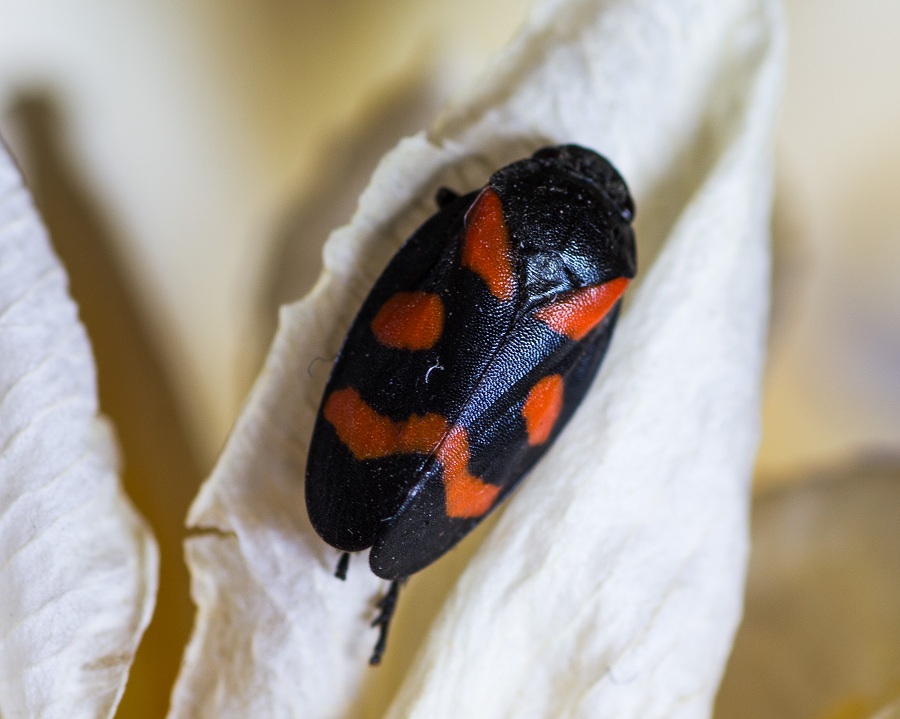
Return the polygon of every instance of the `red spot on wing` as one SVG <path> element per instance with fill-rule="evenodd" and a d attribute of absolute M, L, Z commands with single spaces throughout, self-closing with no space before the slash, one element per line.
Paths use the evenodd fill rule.
<path fill-rule="evenodd" d="M 621 277 L 597 286 L 587 287 L 568 293 L 555 302 L 536 311 L 535 316 L 554 331 L 579 341 L 600 323 L 624 292 L 629 282 L 627 278 Z"/>
<path fill-rule="evenodd" d="M 397 446 L 397 451 L 401 453 L 431 453 L 438 445 L 443 437 L 447 434 L 448 426 L 446 419 L 436 413 L 429 413 L 423 416 L 419 415 L 412 415 L 405 421 L 400 423 L 400 429 Z"/>
<path fill-rule="evenodd" d="M 413 415 L 404 422 L 396 422 L 376 411 L 362 399 L 357 390 L 352 387 L 334 391 L 326 401 L 323 412 L 324 417 L 334 427 L 339 439 L 358 460 L 382 458 L 396 453 L 431 453 L 447 432 L 447 421 L 438 414 Z"/>
<path fill-rule="evenodd" d="M 543 378 L 536 383 L 529 392 L 522 409 L 522 414 L 526 424 L 529 445 L 535 446 L 544 443 L 549 437 L 563 407 L 563 396 L 564 386 L 563 379 L 560 375 L 554 374 Z"/>
<path fill-rule="evenodd" d="M 432 348 L 440 337 L 443 329 L 444 317 L 444 307 L 438 294 L 416 291 L 414 292 L 399 292 L 387 300 L 377 313 L 371 324 L 372 333 L 382 345 L 398 349 L 421 350 Z"/>
<path fill-rule="evenodd" d="M 495 503 L 500 490 L 499 486 L 486 483 L 468 471 L 468 462 L 470 458 L 470 450 L 466 431 L 463 427 L 453 426 L 436 453 L 444 468 L 443 478 L 445 489 L 446 512 L 448 516 L 456 518 L 472 518 L 484 515 Z"/>
<path fill-rule="evenodd" d="M 494 505 L 501 487 L 486 483 L 469 472 L 470 449 L 465 429 L 457 426 L 449 427 L 446 419 L 436 414 L 412 415 L 405 421 L 396 422 L 376 411 L 362 399 L 358 391 L 351 387 L 335 391 L 328 397 L 323 412 L 325 419 L 334 427 L 339 439 L 350 451 L 357 460 L 376 459 L 395 454 L 417 453 L 434 454 L 442 465 L 447 515 L 456 518 L 469 518 L 482 516 Z"/>
<path fill-rule="evenodd" d="M 483 279 L 491 293 L 500 300 L 512 300 L 515 288 L 511 243 L 503 214 L 502 203 L 496 191 L 490 187 L 485 187 L 468 211 L 465 218 L 465 233 L 462 244 L 462 265 L 469 268 Z"/>

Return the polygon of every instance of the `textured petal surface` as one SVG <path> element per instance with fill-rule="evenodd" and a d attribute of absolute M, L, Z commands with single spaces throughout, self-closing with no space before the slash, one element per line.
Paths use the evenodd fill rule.
<path fill-rule="evenodd" d="M 370 284 L 405 237 L 433 211 L 432 195 L 438 184 L 465 191 L 479 186 L 493 169 L 549 143 L 578 142 L 608 155 L 628 179 L 637 201 L 640 272 L 599 381 L 558 444 L 511 501 L 448 600 L 391 711 L 391 716 L 650 717 L 707 717 L 740 612 L 747 545 L 748 486 L 758 435 L 758 403 L 767 307 L 771 132 L 778 91 L 781 34 L 776 6 L 763 0 L 623 0 L 617 1 L 551 0 L 538 5 L 521 34 L 494 62 L 475 90 L 448 111 L 430 135 L 405 140 L 381 162 L 351 224 L 333 234 L 325 249 L 325 273 L 308 299 L 284 309 L 272 352 L 218 465 L 192 509 L 192 524 L 221 532 L 194 538 L 191 553 L 201 615 L 175 695 L 174 716 L 244 716 L 246 707 L 265 705 L 270 716 L 345 716 L 360 691 L 373 635 L 365 629 L 379 585 L 355 559 L 346 585 L 330 576 L 339 555 L 316 537 L 305 518 L 302 484 L 307 443 L 330 362 Z M 246 612 L 237 628 L 212 620 L 230 592 L 265 612 Z M 263 664 L 288 661 L 291 672 Z M 415 597 L 416 577 L 401 604 Z M 253 646 L 256 662 L 248 664 L 245 648 Z M 230 631 L 231 650 L 217 642 Z"/>
<path fill-rule="evenodd" d="M 492 133 L 488 120 L 502 114 L 504 129 L 528 116 L 530 131 L 606 149 L 632 185 L 637 199 L 643 278 L 623 316 L 596 390 L 587 400 L 568 431 L 509 506 L 451 596 L 391 716 L 644 717 L 707 717 L 740 610 L 746 541 L 747 488 L 758 434 L 757 408 L 767 293 L 768 147 L 775 97 L 777 45 L 772 6 L 765 3 L 612 3 L 598 16 L 589 3 L 561 4 L 552 29 L 561 41 L 542 58 L 544 68 L 567 68 L 544 117 L 525 113 L 549 87 L 537 72 L 512 99 L 482 117 L 467 111 L 446 124 L 474 120 L 460 135 L 469 146 Z M 485 81 L 486 94 L 498 91 L 513 73 L 508 67 Z M 585 42 L 576 51 L 560 42 L 575 32 Z M 526 31 L 522 43 L 539 34 L 546 41 L 546 29 L 539 25 Z M 658 240 L 665 243 L 652 265 L 648 261 Z"/>
<path fill-rule="evenodd" d="M 87 336 L 67 291 L 67 276 L 57 260 L 12 160 L 0 145 L 0 587 L 0 714 L 4 717 L 112 717 L 122 692 L 137 644 L 150 619 L 155 598 L 158 565 L 156 547 L 149 531 L 123 494 L 116 475 L 116 447 L 110 428 L 98 417 L 94 367 Z"/>

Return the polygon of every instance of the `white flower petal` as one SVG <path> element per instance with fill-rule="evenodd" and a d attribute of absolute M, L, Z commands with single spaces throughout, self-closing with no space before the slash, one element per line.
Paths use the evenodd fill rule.
<path fill-rule="evenodd" d="M 7 717 L 112 717 L 119 699 L 139 640 L 151 617 L 156 591 L 158 556 L 152 536 L 121 490 L 116 474 L 116 449 L 110 428 L 98 417 L 94 367 L 87 336 L 77 317 L 77 308 L 67 294 L 67 276 L 50 249 L 45 232 L 8 154 L 0 145 L 0 587 L 0 715 Z"/>
<path fill-rule="evenodd" d="M 758 435 L 758 403 L 767 303 L 770 140 L 779 73 L 780 25 L 772 1 L 555 0 L 539 5 L 523 33 L 496 62 L 477 90 L 448 113 L 433 134 L 404 140 L 379 166 L 351 224 L 333 234 L 325 249 L 326 272 L 308 299 L 287 308 L 265 368 L 215 471 L 193 507 L 191 523 L 234 535 L 193 540 L 221 542 L 230 562 L 247 562 L 241 577 L 217 577 L 216 562 L 194 563 L 195 585 L 216 597 L 239 591 L 249 604 L 268 607 L 269 622 L 248 622 L 231 652 L 213 641 L 226 626 L 199 622 L 175 696 L 176 716 L 239 716 L 263 683 L 235 686 L 225 680 L 244 671 L 272 678 L 264 687 L 270 715 L 339 716 L 356 696 L 374 636 L 365 630 L 378 584 L 358 560 L 346 585 L 330 577 L 338 555 L 314 535 L 305 516 L 302 483 L 307 442 L 331 359 L 369 286 L 401 241 L 433 211 L 432 190 L 441 183 L 464 191 L 481 185 L 492 170 L 544 144 L 575 141 L 606 153 L 626 175 L 637 199 L 641 273 L 599 382 L 563 437 L 513 500 L 453 594 L 391 715 L 398 716 L 707 716 L 739 614 L 745 562 L 748 483 Z M 246 647 L 252 644 L 258 661 L 289 661 L 293 672 L 248 668 Z M 201 681 L 218 691 L 198 691 Z"/>
<path fill-rule="evenodd" d="M 620 323 L 599 383 L 558 443 L 513 500 L 459 582 L 391 716 L 617 716 L 707 716 L 740 613 L 746 539 L 747 489 L 758 436 L 758 402 L 767 294 L 768 205 L 770 197 L 770 139 L 777 88 L 778 31 L 771 3 L 730 3 L 618 3 L 599 15 L 585 2 L 551 29 L 561 39 L 541 55 L 541 72 L 522 77 L 515 96 L 464 131 L 467 141 L 491 134 L 495 115 L 508 127 L 527 115 L 529 126 L 554 140 L 571 139 L 609 151 L 631 183 L 637 199 L 640 241 L 654 244 L 656 232 L 668 231 L 667 243 L 651 268 L 644 261 L 643 280 Z M 679 195 L 685 182 L 693 190 L 673 219 L 654 202 L 653 190 Z M 498 93 L 510 75 L 508 69 L 484 81 L 485 94 Z M 576 51 L 561 41 L 576 27 L 583 43 Z M 565 94 L 537 110 L 540 95 Z M 558 89 L 543 76 L 569 77 Z M 657 164 L 644 154 L 647 147 L 659 148 Z M 653 113 L 653 98 L 672 113 Z M 547 28 L 537 27 L 527 33 L 547 38 Z M 691 133 L 672 133 L 672 128 L 691 127 Z M 516 64 L 527 67 L 527 50 Z"/>

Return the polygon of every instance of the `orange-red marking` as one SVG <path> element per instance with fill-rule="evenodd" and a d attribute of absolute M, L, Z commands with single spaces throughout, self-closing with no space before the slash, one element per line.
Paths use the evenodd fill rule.
<path fill-rule="evenodd" d="M 453 426 L 438 449 L 437 455 L 444 468 L 443 479 L 445 488 L 446 510 L 448 516 L 458 518 L 470 518 L 482 516 L 494 505 L 501 488 L 483 481 L 468 472 L 468 462 L 470 458 L 470 450 L 466 430 L 459 426 Z"/>
<path fill-rule="evenodd" d="M 436 294 L 419 291 L 412 292 L 399 292 L 387 300 L 377 313 L 371 324 L 372 333 L 382 345 L 398 349 L 421 350 L 432 348 L 440 337 L 443 329 L 444 317 L 444 309 L 440 297 Z"/>
<path fill-rule="evenodd" d="M 408 453 L 418 452 L 428 454 L 432 453 L 447 431 L 447 421 L 438 414 L 413 415 L 405 421 L 396 422 L 377 412 L 365 402 L 353 387 L 334 391 L 329 397 L 324 408 L 324 418 L 334 426 L 340 440 L 358 460 L 382 458 L 399 452 Z"/>
<path fill-rule="evenodd" d="M 465 218 L 465 233 L 462 244 L 462 265 L 471 269 L 484 280 L 490 292 L 500 300 L 512 300 L 515 289 L 511 244 L 503 215 L 502 203 L 496 191 L 490 187 L 485 187 L 468 211 Z"/>
<path fill-rule="evenodd" d="M 484 482 L 467 471 L 470 453 L 466 430 L 458 426 L 449 427 L 446 419 L 436 414 L 412 415 L 405 421 L 396 422 L 376 411 L 363 400 L 357 390 L 351 387 L 335 391 L 329 396 L 324 408 L 324 417 L 335 429 L 340 440 L 358 460 L 382 458 L 397 453 L 411 453 L 434 454 L 442 464 L 447 516 L 458 518 L 478 517 L 487 512 L 496 501 L 501 487 Z"/>
<path fill-rule="evenodd" d="M 529 392 L 522 409 L 522 414 L 526 424 L 529 445 L 535 446 L 543 443 L 548 439 L 563 407 L 563 398 L 564 384 L 562 376 L 555 374 L 543 378 L 536 383 Z"/>
<path fill-rule="evenodd" d="M 535 316 L 556 332 L 567 336 L 575 340 L 580 340 L 599 324 L 624 292 L 629 282 L 627 278 L 621 277 L 600 285 L 582 288 L 569 293 L 556 302 L 536 311 Z"/>

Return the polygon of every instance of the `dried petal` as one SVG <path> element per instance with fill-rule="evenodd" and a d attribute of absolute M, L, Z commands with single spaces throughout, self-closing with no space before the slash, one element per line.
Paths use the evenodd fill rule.
<path fill-rule="evenodd" d="M 45 232 L 9 156 L 0 145 L 0 520 L 0 714 L 5 717 L 112 717 L 119 699 L 139 640 L 151 617 L 156 594 L 158 555 L 151 533 L 126 498 L 117 479 L 115 443 L 109 427 L 98 417 L 95 372 L 88 339 L 67 292 L 67 276 L 51 250 Z"/>
<path fill-rule="evenodd" d="M 900 543 L 900 463 L 884 460 L 847 465 L 766 491 L 755 501 L 752 528 L 753 550 L 748 579 L 746 616 L 739 632 L 717 704 L 717 715 L 729 719 L 774 716 L 781 718 L 863 719 L 876 713 L 876 708 L 900 697 Z"/>
<path fill-rule="evenodd" d="M 211 634 L 226 630 L 211 621 L 198 624 L 176 697 L 176 716 L 241 716 L 263 683 L 233 686 L 224 679 L 244 671 L 275 678 L 263 685 L 270 714 L 301 712 L 308 717 L 344 715 L 358 693 L 372 636 L 365 629 L 377 585 L 357 561 L 346 586 L 329 576 L 339 555 L 315 536 L 305 516 L 302 483 L 309 434 L 331 360 L 363 296 L 394 250 L 433 209 L 430 199 L 439 183 L 466 191 L 482 184 L 491 170 L 550 142 L 579 142 L 608 155 L 628 179 L 637 200 L 641 271 L 601 377 L 563 437 L 512 500 L 447 602 L 390 715 L 395 716 L 707 716 L 739 616 L 745 563 L 748 486 L 758 435 L 758 403 L 768 297 L 768 227 L 771 180 L 770 138 L 778 88 L 781 29 L 773 3 L 761 1 L 710 2 L 549 0 L 537 6 L 523 33 L 496 60 L 480 84 L 445 116 L 432 133 L 402 142 L 379 166 L 350 225 L 334 233 L 325 248 L 325 273 L 308 299 L 284 309 L 279 334 L 256 386 L 215 471 L 193 507 L 191 522 L 230 535 L 193 541 L 221 541 L 230 561 L 247 563 L 241 575 L 225 580 L 209 562 L 194 565 L 196 587 L 221 583 L 210 595 L 224 597 L 226 585 L 254 604 L 271 606 L 270 621 L 249 623 L 230 649 L 213 643 Z M 257 661 L 290 661 L 291 673 L 247 666 L 245 647 L 253 645 Z M 219 690 L 198 692 L 201 681 Z"/>

